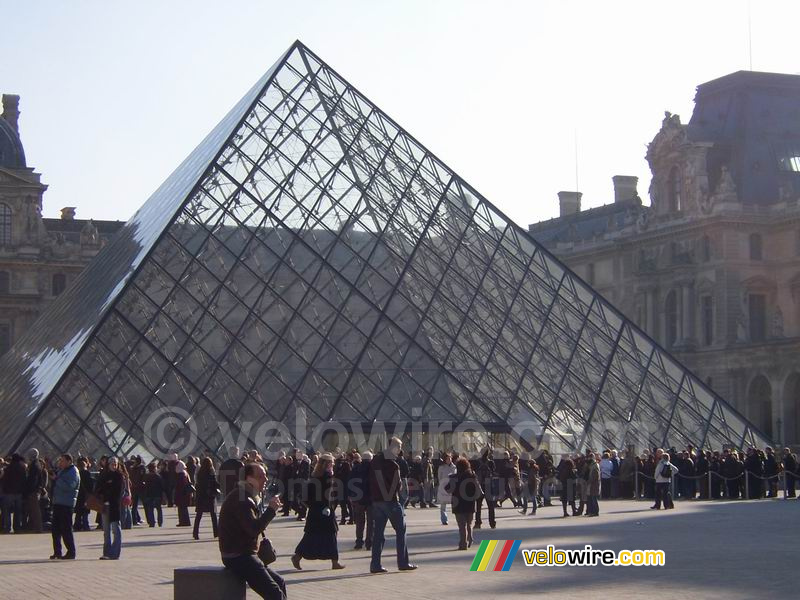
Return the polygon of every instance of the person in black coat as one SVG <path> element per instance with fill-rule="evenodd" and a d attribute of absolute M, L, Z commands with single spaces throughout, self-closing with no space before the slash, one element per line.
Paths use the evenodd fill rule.
<path fill-rule="evenodd" d="M 451 475 L 451 479 L 448 483 L 446 489 L 451 495 L 452 511 L 456 518 L 459 529 L 459 550 L 467 550 L 472 544 L 472 523 L 476 510 L 476 501 L 485 494 L 467 459 L 463 457 L 456 460 L 456 473 Z"/>
<path fill-rule="evenodd" d="M 29 462 L 24 492 L 25 504 L 25 508 L 28 519 L 27 527 L 31 532 L 40 533 L 43 531 L 43 526 L 40 499 L 47 486 L 47 473 L 42 468 L 39 458 L 39 451 L 35 448 L 30 450 L 29 457 Z"/>
<path fill-rule="evenodd" d="M 290 497 L 291 483 L 293 475 L 292 461 L 291 457 L 286 456 L 282 451 L 277 462 L 277 477 L 280 487 L 280 496 L 282 507 L 282 516 L 288 516 L 290 511 Z"/>
<path fill-rule="evenodd" d="M 574 461 L 566 455 L 563 456 L 557 467 L 557 476 L 561 486 L 560 496 L 563 512 L 563 517 L 568 517 L 567 506 L 570 506 L 572 516 L 576 516 L 578 512 L 575 505 L 575 500 L 576 482 L 578 475 Z"/>
<path fill-rule="evenodd" d="M 410 472 L 409 462 L 404 459 L 402 452 L 396 459 L 398 465 L 401 484 L 401 489 L 399 495 L 400 496 L 399 500 L 403 506 L 407 505 L 410 497 L 408 480 Z"/>
<path fill-rule="evenodd" d="M 336 484 L 335 493 L 336 494 L 335 501 L 341 511 L 340 516 L 342 525 L 347 524 L 348 520 L 351 525 L 354 521 L 352 511 L 349 504 L 349 498 L 346 490 L 352 467 L 346 455 L 343 453 L 335 460 L 334 467 L 334 476 Z"/>
<path fill-rule="evenodd" d="M 24 494 L 27 477 L 26 467 L 23 456 L 15 453 L 3 472 L 2 486 L 5 503 L 3 514 L 2 531 L 10 534 L 13 524 L 13 530 L 16 534 L 21 532 L 24 524 L 23 511 Z"/>
<path fill-rule="evenodd" d="M 362 455 L 355 453 L 353 457 L 354 462 L 348 482 L 348 493 L 353 511 L 356 528 L 356 539 L 354 549 L 365 548 L 370 551 L 372 544 L 372 516 L 368 477 L 373 454 L 367 451 Z M 366 527 L 366 538 L 364 536 Z"/>
<path fill-rule="evenodd" d="M 710 467 L 708 456 L 711 453 L 701 450 L 697 453 L 697 458 L 694 465 L 695 473 L 698 478 L 699 490 L 700 492 L 699 496 L 701 500 L 709 498 L 709 493 L 708 474 Z"/>
<path fill-rule="evenodd" d="M 157 470 L 157 464 L 153 462 L 147 465 L 147 472 L 143 481 L 143 502 L 145 513 L 147 523 L 149 527 L 155 527 L 157 514 L 157 523 L 160 528 L 163 524 L 163 518 L 162 503 L 165 492 L 165 488 L 162 476 Z"/>
<path fill-rule="evenodd" d="M 762 491 L 763 463 L 757 452 L 754 448 L 749 448 L 747 452 L 747 457 L 744 463 L 744 467 L 747 479 L 749 499 L 757 499 L 762 497 Z"/>
<path fill-rule="evenodd" d="M 293 464 L 293 480 L 292 484 L 293 492 L 293 505 L 294 509 L 297 513 L 297 520 L 301 521 L 305 520 L 307 507 L 304 501 L 304 491 L 311 472 L 311 463 L 308 456 L 298 450 L 294 455 Z"/>
<path fill-rule="evenodd" d="M 773 451 L 772 447 L 765 447 L 766 455 L 764 461 L 764 477 L 768 478 L 765 482 L 768 492 L 768 497 L 773 498 L 777 497 L 778 493 L 778 482 L 779 466 Z"/>
<path fill-rule="evenodd" d="M 798 464 L 796 456 L 791 452 L 789 448 L 784 448 L 782 462 L 785 474 L 785 481 L 787 492 L 787 497 L 796 498 L 795 485 L 797 476 Z"/>
<path fill-rule="evenodd" d="M 195 540 L 199 540 L 199 526 L 203 513 L 210 513 L 214 538 L 218 537 L 217 525 L 216 498 L 220 491 L 216 475 L 211 458 L 205 456 L 202 460 L 200 468 L 196 471 L 195 494 L 196 512 L 193 529 L 193 536 Z"/>
<path fill-rule="evenodd" d="M 101 516 L 104 534 L 103 553 L 100 560 L 116 560 L 120 557 L 122 543 L 120 522 L 121 516 L 121 501 L 123 489 L 123 476 L 119 469 L 119 464 L 116 456 L 108 459 L 108 467 L 99 474 L 95 488 L 95 492 L 104 504 Z"/>
<path fill-rule="evenodd" d="M 88 519 L 90 511 L 86 506 L 86 500 L 89 494 L 93 491 L 94 485 L 93 478 L 88 468 L 88 462 L 85 457 L 80 457 L 77 462 L 80 479 L 80 483 L 75 510 L 74 531 L 89 531 L 90 527 Z"/>
<path fill-rule="evenodd" d="M 308 491 L 305 501 L 308 507 L 307 518 L 302 539 L 297 546 L 291 560 L 294 567 L 298 570 L 302 569 L 300 560 L 304 558 L 310 560 L 331 560 L 333 570 L 345 568 L 338 560 L 337 532 L 338 528 L 335 514 L 333 508 L 335 504 L 334 493 L 335 486 L 333 469 L 334 461 L 332 454 L 323 454 L 319 459 L 308 482 Z"/>
<path fill-rule="evenodd" d="M 495 465 L 492 455 L 492 447 L 487 445 L 477 463 L 477 467 L 473 469 L 483 492 L 481 496 L 477 498 L 475 513 L 475 522 L 474 529 L 480 529 L 482 524 L 481 515 L 483 503 L 485 499 L 487 509 L 490 528 L 494 529 L 496 525 L 495 511 L 497 494 L 499 493 L 498 484 L 495 480 Z"/>

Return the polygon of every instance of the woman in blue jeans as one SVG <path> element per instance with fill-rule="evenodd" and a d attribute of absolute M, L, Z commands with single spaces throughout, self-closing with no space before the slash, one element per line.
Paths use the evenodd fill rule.
<path fill-rule="evenodd" d="M 121 498 L 123 490 L 123 477 L 119 470 L 119 464 L 117 458 L 111 457 L 108 461 L 106 469 L 99 474 L 95 490 L 103 503 L 101 518 L 104 535 L 103 554 L 99 559 L 104 560 L 118 560 L 121 550 L 121 530 L 120 526 L 121 508 Z"/>

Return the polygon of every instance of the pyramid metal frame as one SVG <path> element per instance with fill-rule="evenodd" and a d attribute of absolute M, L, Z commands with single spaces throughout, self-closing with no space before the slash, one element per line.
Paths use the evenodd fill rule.
<path fill-rule="evenodd" d="M 358 423 L 428 421 L 476 422 L 489 431 L 506 431 L 530 421 L 539 428 L 525 443 L 537 447 L 552 439 L 569 448 L 669 445 L 741 446 L 769 443 L 764 436 L 690 372 L 301 43 L 296 41 L 159 189 L 0 363 L 0 447 L 11 450 L 33 445 L 51 450 L 120 453 L 159 445 L 143 423 L 150 414 L 174 405 L 186 411 L 203 445 L 216 453 L 223 445 L 220 422 L 255 446 L 248 423 L 274 420 L 293 425 L 292 408 L 302 407 L 312 425 L 333 420 Z M 170 444 L 187 431 L 188 422 L 170 429 Z"/>

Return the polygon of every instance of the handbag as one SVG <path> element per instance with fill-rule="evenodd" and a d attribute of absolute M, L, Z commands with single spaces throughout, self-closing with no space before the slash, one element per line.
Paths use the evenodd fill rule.
<path fill-rule="evenodd" d="M 266 566 L 276 561 L 276 554 L 273 546 L 270 540 L 262 533 L 262 539 L 259 545 L 257 556 L 263 563 Z"/>
<path fill-rule="evenodd" d="M 88 493 L 86 499 L 85 504 L 87 509 L 90 511 L 102 512 L 103 508 L 103 502 L 97 494 L 93 493 Z"/>

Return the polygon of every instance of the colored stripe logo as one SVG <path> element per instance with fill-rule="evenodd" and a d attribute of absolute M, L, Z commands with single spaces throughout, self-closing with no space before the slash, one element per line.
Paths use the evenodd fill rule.
<path fill-rule="evenodd" d="M 519 549 L 522 540 L 483 540 L 480 545 L 469 571 L 508 571 Z"/>

